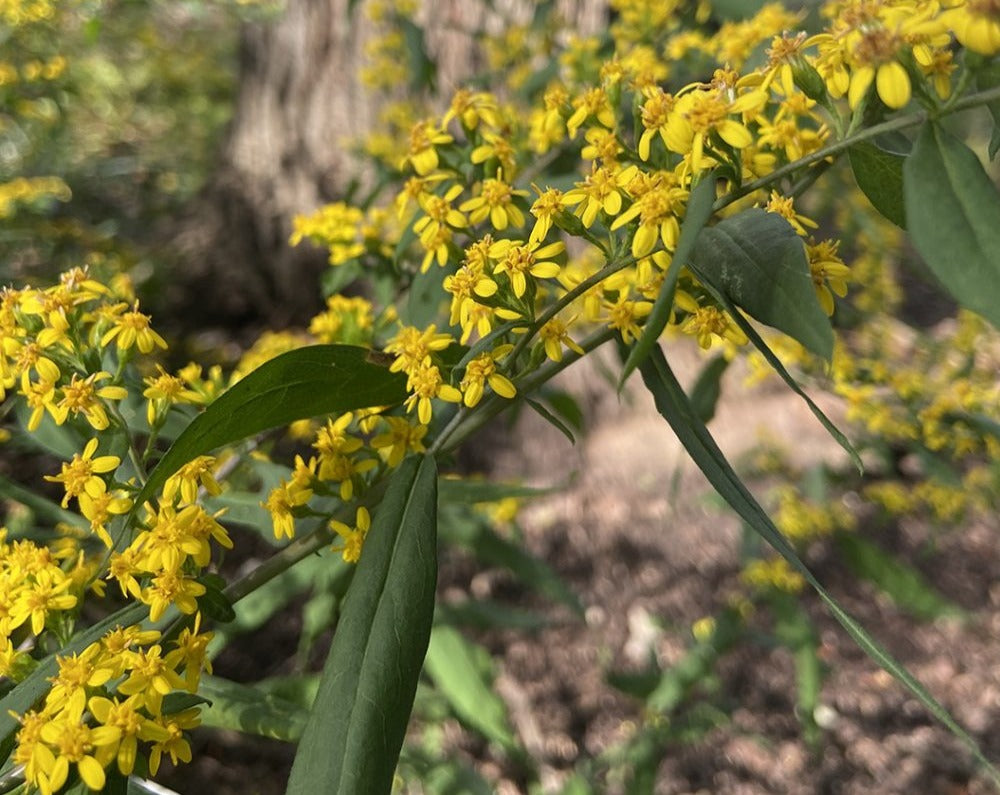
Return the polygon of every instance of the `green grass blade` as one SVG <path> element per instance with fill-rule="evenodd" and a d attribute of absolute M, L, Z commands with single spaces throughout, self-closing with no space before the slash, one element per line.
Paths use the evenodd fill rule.
<path fill-rule="evenodd" d="M 695 412 L 660 349 L 656 348 L 641 368 L 643 379 L 653 395 L 656 407 L 669 424 L 687 451 L 715 489 L 748 525 L 779 553 L 816 591 L 833 615 L 858 645 L 876 662 L 911 693 L 944 725 L 966 745 L 996 783 L 1000 786 L 1000 772 L 987 760 L 973 738 L 955 721 L 945 708 L 852 617 L 823 587 L 801 560 L 788 540 L 783 536 L 734 471 Z"/>
<path fill-rule="evenodd" d="M 393 475 L 384 499 L 377 508 L 358 568 L 347 595 L 324 671 L 317 697 L 299 745 L 286 792 L 290 795 L 337 794 L 361 795 L 390 792 L 430 634 L 433 617 L 437 566 L 437 473 L 434 458 L 423 456 L 408 458 Z"/>

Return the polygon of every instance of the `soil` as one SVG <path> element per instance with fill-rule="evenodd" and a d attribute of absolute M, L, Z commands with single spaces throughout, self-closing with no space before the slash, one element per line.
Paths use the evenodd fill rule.
<path fill-rule="evenodd" d="M 544 792 L 557 791 L 579 759 L 596 756 L 629 736 L 643 719 L 642 706 L 607 683 L 608 672 L 640 672 L 651 656 L 663 667 L 678 661 L 690 643 L 692 623 L 721 609 L 738 587 L 741 528 L 733 514 L 723 510 L 637 382 L 619 399 L 593 366 L 583 364 L 566 371 L 566 386 L 582 398 L 590 429 L 575 445 L 537 416 L 523 416 L 514 429 L 495 428 L 479 441 L 479 459 L 489 461 L 494 476 L 545 486 L 565 484 L 568 473 L 577 475 L 568 487 L 527 504 L 518 519 L 528 548 L 558 571 L 586 606 L 582 620 L 522 587 L 507 572 L 475 568 L 464 555 L 444 554 L 439 598 L 488 597 L 543 613 L 550 623 L 533 633 L 494 630 L 473 636 L 492 653 L 497 672 L 495 688 L 507 705 L 519 740 L 535 759 Z M 815 624 L 826 672 L 816 717 L 821 729 L 816 743 L 807 742 L 796 708 L 795 664 L 790 650 L 767 640 L 767 616 L 760 616 L 762 642 L 741 644 L 719 658 L 711 690 L 700 694 L 728 718 L 690 740 L 664 749 L 655 789 L 656 793 L 920 793 L 954 795 L 995 791 L 961 744 L 854 643 L 813 594 L 801 597 Z M 819 543 L 807 550 L 808 563 L 834 596 L 944 705 L 995 763 L 1000 760 L 1000 571 L 997 543 L 1000 522 L 993 516 L 939 534 L 916 521 L 878 532 L 878 543 L 932 578 L 941 593 L 967 611 L 964 618 L 919 622 L 847 570 L 832 544 Z M 737 372 L 729 372 L 720 409 L 710 428 L 731 461 L 752 450 L 763 438 L 780 441 L 794 464 L 843 463 L 843 454 L 797 397 L 773 382 L 749 391 Z M 280 742 L 206 730 L 198 735 L 193 763 L 160 780 L 180 793 L 282 793 L 294 749 Z M 269 624 L 268 634 L 234 643 L 216 662 L 216 673 L 245 681 L 272 674 L 296 642 L 294 623 L 286 616 Z M 451 722 L 444 729 L 453 753 L 476 767 L 504 794 L 524 791 L 524 774 L 517 764 Z M 678 370 L 690 380 L 697 371 L 697 353 L 681 348 Z M 627 782 L 595 781 L 598 791 L 629 792 Z M 762 493 L 768 482 L 756 479 L 750 486 Z M 827 399 L 823 408 L 836 416 L 838 406 Z M 263 648 L 276 650 L 270 666 Z"/>

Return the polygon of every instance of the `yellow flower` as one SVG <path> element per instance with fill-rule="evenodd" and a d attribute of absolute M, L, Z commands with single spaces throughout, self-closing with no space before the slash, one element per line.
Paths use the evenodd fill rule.
<path fill-rule="evenodd" d="M 585 351 L 569 336 L 569 329 L 576 319 L 575 315 L 565 320 L 557 316 L 552 318 L 542 325 L 538 332 L 546 355 L 551 360 L 557 362 L 562 361 L 563 351 L 563 346 L 580 355 L 584 355 Z"/>
<path fill-rule="evenodd" d="M 76 454 L 71 461 L 62 465 L 61 472 L 58 476 L 43 476 L 47 481 L 63 483 L 65 494 L 62 501 L 62 506 L 67 508 L 70 498 L 86 493 L 95 498 L 106 491 L 106 484 L 98 475 L 114 471 L 120 465 L 120 458 L 116 456 L 94 456 L 98 445 L 97 438 L 89 440 L 81 454 Z"/>
<path fill-rule="evenodd" d="M 837 253 L 840 241 L 828 240 L 818 243 L 807 244 L 806 250 L 813 282 L 818 299 L 826 315 L 832 315 L 834 310 L 833 294 L 843 298 L 847 293 L 847 283 L 850 278 L 850 271 Z"/>
<path fill-rule="evenodd" d="M 351 563 L 357 563 L 360 558 L 365 538 L 370 528 L 371 522 L 369 513 L 365 507 L 361 506 L 357 508 L 356 515 L 355 527 L 351 527 L 342 522 L 335 520 L 329 521 L 329 527 L 339 535 L 343 541 L 342 546 L 334 547 L 334 551 L 341 551 L 344 562 Z"/>
<path fill-rule="evenodd" d="M 463 212 L 469 212 L 469 221 L 473 224 L 478 224 L 489 218 L 491 224 L 497 231 L 502 231 L 511 226 L 520 227 L 524 225 L 525 220 L 523 212 L 514 202 L 516 197 L 529 195 L 527 191 L 514 189 L 502 179 L 498 170 L 497 177 L 484 180 L 481 187 L 480 195 L 466 201 L 458 208 Z"/>
<path fill-rule="evenodd" d="M 399 168 L 403 168 L 408 162 L 419 176 L 426 176 L 436 169 L 439 163 L 439 157 L 435 147 L 453 142 L 454 139 L 431 121 L 423 121 L 415 125 L 411 130 L 409 150 Z"/>
<path fill-rule="evenodd" d="M 389 466 L 393 468 L 398 466 L 408 452 L 424 452 L 425 448 L 422 441 L 428 430 L 427 426 L 420 424 L 414 424 L 404 417 L 382 417 L 389 427 L 387 432 L 379 434 L 372 438 L 370 444 L 372 448 L 376 449 Z"/>
<path fill-rule="evenodd" d="M 500 345 L 492 351 L 478 355 L 468 362 L 460 387 L 463 394 L 464 405 L 471 408 L 479 403 L 484 393 L 484 389 L 487 384 L 500 396 L 509 399 L 513 398 L 516 394 L 516 388 L 510 380 L 497 371 L 497 362 L 509 354 L 513 349 L 513 345 Z"/>
<path fill-rule="evenodd" d="M 952 29 L 957 40 L 968 49 L 985 56 L 991 56 L 1000 51 L 1000 11 L 995 0 L 969 0 L 962 5 L 943 11 L 939 20 Z"/>
<path fill-rule="evenodd" d="M 437 365 L 423 365 L 410 373 L 407 388 L 410 393 L 404 404 L 407 411 L 412 411 L 416 408 L 420 423 L 426 425 L 430 424 L 432 413 L 432 399 L 437 398 L 450 402 L 461 402 L 462 398 L 461 391 L 444 382 Z"/>
<path fill-rule="evenodd" d="M 595 164 L 590 175 L 582 182 L 577 182 L 574 188 L 566 192 L 561 199 L 564 206 L 576 206 L 575 214 L 580 217 L 585 227 L 589 229 L 597 218 L 598 213 L 603 211 L 609 217 L 617 216 L 623 205 L 622 189 L 629 183 L 638 171 L 636 167 L 632 166 L 614 171 L 608 167 L 599 167 Z"/>
<path fill-rule="evenodd" d="M 70 414 L 75 416 L 82 414 L 93 428 L 99 431 L 104 430 L 110 425 L 107 412 L 100 399 L 121 400 L 127 398 L 127 391 L 124 387 L 110 385 L 103 387 L 96 386 L 99 382 L 111 377 L 110 373 L 101 370 L 82 379 L 74 373 L 70 383 L 62 388 L 62 397 L 56 405 L 55 417 L 57 424 L 63 424 Z"/>
<path fill-rule="evenodd" d="M 138 311 L 137 301 L 132 311 L 121 314 L 116 320 L 113 326 L 101 338 L 101 346 L 105 346 L 115 339 L 117 350 L 121 352 L 136 347 L 144 354 L 150 353 L 155 346 L 166 350 L 167 344 L 160 335 L 153 330 L 150 325 L 150 317 Z"/>
<path fill-rule="evenodd" d="M 552 278 L 558 276 L 561 267 L 549 258 L 557 256 L 565 250 L 565 245 L 560 241 L 539 247 L 538 243 L 504 239 L 496 242 L 489 248 L 489 256 L 497 261 L 495 272 L 506 274 L 516 297 L 521 298 L 527 290 L 527 274 L 539 278 Z"/>

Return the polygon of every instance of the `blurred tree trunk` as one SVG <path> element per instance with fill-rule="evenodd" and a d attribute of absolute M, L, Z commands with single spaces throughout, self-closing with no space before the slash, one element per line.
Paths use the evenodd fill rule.
<path fill-rule="evenodd" d="M 358 78 L 365 45 L 374 33 L 361 4 L 341 0 L 289 0 L 278 19 L 246 25 L 242 34 L 239 87 L 234 115 L 215 170 L 203 192 L 169 236 L 180 259 L 166 298 L 170 310 L 193 324 L 229 325 L 263 321 L 278 327 L 303 324 L 320 306 L 318 278 L 327 261 L 324 253 L 306 245 L 292 249 L 288 244 L 292 217 L 339 198 L 352 179 L 364 176 L 342 143 L 371 129 L 377 110 Z M 421 13 L 431 57 L 438 62 L 437 90 L 446 98 L 472 70 L 476 61 L 474 40 L 465 32 L 487 24 L 485 0 L 422 0 Z M 563 0 L 568 18 L 578 21 L 582 29 L 596 30 L 603 12 L 604 0 Z M 535 3 L 507 0 L 493 3 L 506 15 L 529 19 Z"/>

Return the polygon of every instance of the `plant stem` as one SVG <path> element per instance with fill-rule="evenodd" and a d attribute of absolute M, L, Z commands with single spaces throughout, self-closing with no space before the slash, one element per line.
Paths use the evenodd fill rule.
<path fill-rule="evenodd" d="M 744 186 L 718 199 L 712 207 L 716 212 L 741 198 L 760 189 L 768 187 L 783 178 L 805 167 L 839 154 L 857 143 L 891 132 L 920 124 L 928 120 L 933 115 L 926 111 L 916 111 L 861 130 L 777 169 L 773 172 Z M 1000 87 L 995 87 L 963 98 L 935 116 L 947 115 L 963 110 L 983 105 L 1000 98 Z"/>

